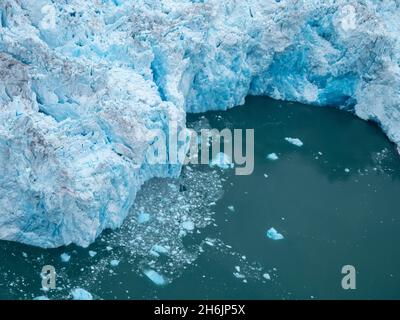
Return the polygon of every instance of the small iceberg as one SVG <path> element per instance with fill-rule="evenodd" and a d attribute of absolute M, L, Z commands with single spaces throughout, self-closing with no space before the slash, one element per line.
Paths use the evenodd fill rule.
<path fill-rule="evenodd" d="M 267 232 L 266 234 L 268 238 L 272 239 L 273 240 L 280 240 L 284 239 L 284 236 L 278 232 L 275 228 L 270 228 Z"/>
<path fill-rule="evenodd" d="M 146 213 L 139 213 L 138 218 L 138 223 L 142 224 L 148 222 L 150 219 L 150 214 Z"/>
<path fill-rule="evenodd" d="M 269 274 L 268 273 L 264 273 L 263 275 L 263 279 L 264 278 L 267 280 L 271 280 L 271 278 Z"/>
<path fill-rule="evenodd" d="M 156 271 L 151 269 L 147 269 L 149 270 L 145 270 L 144 273 L 151 281 L 157 285 L 159 285 L 161 286 L 166 284 L 167 282 L 163 276 Z"/>
<path fill-rule="evenodd" d="M 285 140 L 290 143 L 298 147 L 302 147 L 303 146 L 303 142 L 300 139 L 296 138 L 286 137 Z"/>
<path fill-rule="evenodd" d="M 60 255 L 61 261 L 65 263 L 69 262 L 71 257 L 69 254 L 65 253 L 64 253 Z"/>
<path fill-rule="evenodd" d="M 278 155 L 275 153 L 271 153 L 267 155 L 267 159 L 273 161 L 275 161 L 279 159 Z"/>
<path fill-rule="evenodd" d="M 110 265 L 113 267 L 115 267 L 119 265 L 120 261 L 115 259 L 114 259 L 110 261 Z"/>
<path fill-rule="evenodd" d="M 220 152 L 214 157 L 210 163 L 210 166 L 213 167 L 217 166 L 221 168 L 222 169 L 227 169 L 235 167 L 230 157 L 224 153 L 222 152 Z"/>
<path fill-rule="evenodd" d="M 167 254 L 169 252 L 169 248 L 165 247 L 161 245 L 156 244 L 155 246 L 154 244 L 151 250 L 161 254 Z"/>
<path fill-rule="evenodd" d="M 93 298 L 92 294 L 84 289 L 80 288 L 76 288 L 72 290 L 71 293 L 73 300 L 93 300 Z"/>
<path fill-rule="evenodd" d="M 95 251 L 90 250 L 89 252 L 88 252 L 90 257 L 93 257 L 97 255 L 97 252 Z"/>
<path fill-rule="evenodd" d="M 234 272 L 233 274 L 236 278 L 241 279 L 245 279 L 245 275 L 242 274 L 238 272 Z"/>
<path fill-rule="evenodd" d="M 193 222 L 189 220 L 182 222 L 182 224 L 181 224 L 184 229 L 190 231 L 194 230 L 195 226 Z"/>

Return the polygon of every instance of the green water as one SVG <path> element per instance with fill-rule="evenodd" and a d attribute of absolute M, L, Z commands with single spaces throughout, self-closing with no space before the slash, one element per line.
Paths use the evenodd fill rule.
<path fill-rule="evenodd" d="M 138 227 L 135 219 L 139 208 L 134 209 L 124 228 L 114 231 L 108 231 L 95 243 L 86 249 L 73 246 L 51 250 L 46 250 L 8 242 L 0 242 L 0 299 L 29 299 L 42 295 L 40 272 L 43 265 L 50 264 L 58 270 L 57 289 L 46 293 L 49 298 L 68 299 L 70 288 L 83 287 L 99 299 L 209 298 L 236 299 L 324 299 L 337 298 L 344 299 L 365 298 L 369 299 L 400 298 L 400 228 L 398 196 L 400 192 L 400 159 L 395 148 L 376 125 L 360 120 L 348 113 L 328 108 L 322 108 L 279 102 L 266 98 L 248 97 L 246 105 L 227 111 L 188 116 L 189 123 L 207 120 L 212 128 L 255 128 L 255 170 L 251 176 L 236 176 L 233 170 L 215 170 L 194 167 L 189 171 L 185 168 L 180 180 L 156 181 L 147 185 L 139 196 L 140 206 L 150 212 L 158 206 L 158 210 L 167 212 L 165 220 Z M 343 290 L 341 286 L 341 267 L 350 264 L 357 269 L 356 290 Z M 189 215 L 199 228 L 185 236 L 179 234 L 170 211 L 180 218 Z M 156 286 L 142 272 L 150 265 L 170 280 L 168 285 Z M 161 242 L 170 246 L 173 252 L 153 259 L 146 246 Z M 278 242 L 268 239 L 265 234 L 270 227 L 274 227 L 286 237 Z M 300 138 L 305 144 L 300 148 L 285 142 L 284 137 Z M 60 261 L 60 254 L 64 252 L 70 253 L 71 259 L 67 264 Z M 280 157 L 277 161 L 266 160 L 266 155 L 274 152 Z M 116 268 L 108 265 L 111 259 L 121 260 Z M 144 238 L 143 245 L 137 243 L 136 234 Z M 187 186 L 180 192 L 171 190 L 182 185 Z M 96 257 L 89 257 L 88 250 L 96 251 Z M 271 280 L 264 279 L 262 274 L 270 274 Z M 186 204 L 190 209 L 181 213 Z M 235 277 L 233 273 L 240 273 L 243 277 Z M 234 213 L 227 208 L 234 205 Z"/>

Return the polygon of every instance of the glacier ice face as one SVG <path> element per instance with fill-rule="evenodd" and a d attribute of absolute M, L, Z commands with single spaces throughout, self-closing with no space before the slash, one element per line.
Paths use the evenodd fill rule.
<path fill-rule="evenodd" d="M 345 0 L 242 0 L 206 0 L 202 1 L 176 0 L 92 0 L 2 0 L 0 7 L 0 238 L 45 247 L 53 247 L 73 243 L 86 247 L 106 228 L 118 228 L 126 216 L 142 183 L 153 177 L 177 176 L 181 169 L 177 165 L 147 165 L 146 154 L 152 147 L 149 131 L 155 129 L 166 132 L 173 121 L 180 128 L 185 128 L 185 113 L 227 109 L 243 103 L 246 95 L 266 95 L 276 98 L 324 106 L 334 106 L 352 111 L 361 118 L 376 121 L 392 141 L 400 145 L 400 4 L 394 0 L 377 1 Z"/>

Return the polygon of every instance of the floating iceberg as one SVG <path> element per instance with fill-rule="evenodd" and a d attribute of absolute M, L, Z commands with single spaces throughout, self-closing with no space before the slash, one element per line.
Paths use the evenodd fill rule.
<path fill-rule="evenodd" d="M 264 278 L 267 280 L 271 280 L 271 278 L 269 274 L 268 273 L 264 273 L 263 275 L 263 279 Z"/>
<path fill-rule="evenodd" d="M 80 288 L 76 288 L 72 290 L 71 293 L 73 300 L 93 300 L 93 298 L 92 294 L 84 289 Z"/>
<path fill-rule="evenodd" d="M 90 257 L 93 257 L 97 255 L 97 252 L 95 251 L 90 250 L 89 252 L 88 252 Z"/>
<path fill-rule="evenodd" d="M 194 230 L 195 226 L 193 222 L 189 220 L 187 221 L 182 222 L 181 227 L 182 225 L 182 228 L 188 231 L 190 231 Z"/>
<path fill-rule="evenodd" d="M 33 299 L 34 300 L 51 300 L 46 296 L 38 296 Z"/>
<path fill-rule="evenodd" d="M 119 265 L 120 261 L 115 259 L 114 259 L 110 261 L 110 265 L 113 267 L 115 267 Z"/>
<path fill-rule="evenodd" d="M 298 138 L 294 138 L 286 137 L 285 140 L 290 143 L 298 147 L 302 147 L 303 146 L 303 142 L 299 139 Z"/>
<path fill-rule="evenodd" d="M 151 217 L 150 218 L 150 214 L 146 213 L 139 213 L 138 217 L 138 221 L 140 224 L 145 223 L 149 221 Z"/>
<path fill-rule="evenodd" d="M 275 153 L 271 153 L 267 155 L 267 159 L 273 161 L 275 161 L 279 159 L 278 155 Z"/>
<path fill-rule="evenodd" d="M 142 184 L 153 177 L 177 177 L 180 172 L 180 165 L 150 165 L 147 156 L 154 148 L 151 132 L 156 129 L 167 134 L 170 127 L 185 131 L 185 112 L 201 112 L 209 110 L 224 110 L 244 103 L 245 95 L 259 95 L 323 106 L 333 106 L 353 112 L 362 119 L 376 121 L 393 142 L 400 145 L 400 34 L 399 3 L 395 1 L 327 0 L 215 0 L 201 1 L 179 0 L 93 1 L 1 0 L 0 8 L 0 239 L 16 241 L 43 247 L 56 247 L 73 243 L 86 247 L 105 229 L 119 227 L 128 213 Z"/>
<path fill-rule="evenodd" d="M 61 261 L 66 263 L 70 261 L 71 257 L 70 255 L 66 253 L 63 253 L 60 255 Z"/>
<path fill-rule="evenodd" d="M 156 271 L 151 269 L 147 270 L 145 270 L 144 273 L 151 281 L 157 285 L 161 285 L 160 286 L 167 284 L 167 282 L 163 276 Z"/>
<path fill-rule="evenodd" d="M 272 239 L 273 240 L 280 240 L 284 239 L 284 236 L 280 233 L 274 228 L 273 227 L 269 229 L 266 234 L 268 238 Z"/>

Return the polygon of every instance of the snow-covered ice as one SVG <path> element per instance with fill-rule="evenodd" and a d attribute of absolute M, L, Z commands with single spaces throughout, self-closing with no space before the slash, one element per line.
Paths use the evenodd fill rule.
<path fill-rule="evenodd" d="M 156 129 L 166 133 L 172 125 L 185 130 L 185 112 L 201 112 L 209 110 L 224 110 L 244 103 L 246 95 L 265 95 L 275 98 L 323 106 L 334 106 L 351 111 L 362 119 L 375 121 L 393 142 L 400 146 L 400 32 L 399 5 L 398 1 L 324 0 L 251 0 L 247 1 L 219 0 L 197 1 L 183 0 L 91 1 L 1 0 L 0 8 L 0 239 L 16 241 L 43 247 L 56 247 L 73 243 L 86 247 L 105 229 L 120 227 L 128 213 L 142 184 L 153 177 L 177 177 L 182 169 L 179 165 L 149 165 L 146 155 L 155 148 L 149 132 Z"/>

